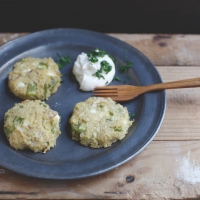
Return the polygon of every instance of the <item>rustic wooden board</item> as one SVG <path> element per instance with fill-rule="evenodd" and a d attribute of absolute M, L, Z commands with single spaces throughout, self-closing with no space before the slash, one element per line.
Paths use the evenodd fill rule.
<path fill-rule="evenodd" d="M 14 199 L 18 198 L 41 199 L 96 199 L 100 198 L 105 199 L 154 199 L 158 200 L 163 199 L 179 199 L 200 198 L 200 159 L 199 155 L 200 139 L 200 89 L 196 88 L 194 89 L 185 89 L 169 90 L 166 92 L 167 96 L 167 103 L 166 114 L 161 127 L 157 135 L 147 148 L 134 158 L 125 164 L 107 173 L 94 177 L 80 180 L 66 181 L 59 181 L 43 180 L 22 176 L 0 166 L 0 199 Z M 124 41 L 136 47 L 149 57 L 151 61 L 155 64 L 164 82 L 196 77 L 200 77 L 200 62 L 199 51 L 200 36 L 196 35 L 158 35 L 152 34 L 148 35 L 132 34 L 109 34 Z M 25 34 L 9 33 L 11 34 L 0 34 L 0 45 Z"/>
<path fill-rule="evenodd" d="M 0 33 L 0 45 L 1 47 L 4 43 L 5 44 L 10 41 L 25 35 L 28 33 Z"/>
<path fill-rule="evenodd" d="M 200 174 L 199 141 L 153 141 L 147 148 L 136 157 L 127 163 L 111 171 L 96 177 L 79 180 L 67 181 L 62 181 L 40 180 L 19 175 L 4 168 L 0 169 L 0 199 L 10 198 L 8 199 L 17 198 L 44 199 L 100 199 L 143 199 L 147 200 L 158 199 L 165 199 L 198 198 L 200 195 Z"/>
<path fill-rule="evenodd" d="M 166 114 L 162 125 L 160 130 L 155 139 L 156 140 L 195 140 L 200 139 L 200 88 L 189 88 L 185 89 L 168 90 L 166 91 L 167 99 L 167 103 Z M 157 68 L 164 82 L 179 80 L 184 79 L 200 77 L 200 67 L 196 67 L 192 66 L 188 67 L 177 67 L 173 66 L 167 67 L 161 66 Z"/>
<path fill-rule="evenodd" d="M 199 55 L 200 49 L 200 35 L 177 35 L 157 34 L 109 34 L 115 37 L 128 43 L 138 49 L 148 57 L 155 65 L 160 66 L 189 66 L 187 65 L 195 66 L 200 66 L 200 59 Z"/>

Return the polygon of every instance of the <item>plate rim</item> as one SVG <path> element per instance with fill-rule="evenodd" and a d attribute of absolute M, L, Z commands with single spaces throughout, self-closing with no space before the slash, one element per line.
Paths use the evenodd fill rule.
<path fill-rule="evenodd" d="M 86 178 L 98 175 L 109 171 L 113 169 L 122 165 L 132 159 L 147 147 L 156 135 L 158 132 L 163 121 L 165 115 L 166 107 L 166 92 L 162 90 L 162 99 L 163 99 L 162 103 L 162 107 L 160 110 L 160 115 L 159 119 L 160 119 L 157 123 L 154 129 L 154 132 L 150 138 L 143 147 L 139 149 L 136 153 L 124 160 L 115 165 L 108 168 L 88 175 L 88 174 L 84 176 L 84 175 L 77 177 L 69 178 L 65 177 L 61 178 L 51 177 L 46 177 L 34 176 L 33 174 L 29 174 L 25 173 L 21 170 L 16 170 L 16 168 L 2 163 L 0 163 L 2 166 L 15 172 L 21 174 L 25 175 L 29 177 L 40 178 L 45 179 L 64 180 L 70 180 L 75 179 Z M 146 56 L 133 46 L 121 40 L 109 35 L 102 33 L 89 30 L 72 28 L 57 28 L 55 29 L 50 29 L 39 31 L 25 35 L 19 37 L 8 42 L 0 47 L 0 52 L 6 47 L 11 45 L 16 42 L 20 42 L 20 40 L 23 40 L 33 36 L 39 34 L 51 31 L 70 31 L 68 30 L 75 31 L 81 31 L 90 32 L 96 34 L 97 34 L 106 38 L 110 38 L 111 39 L 127 45 L 131 48 L 132 48 L 144 58 L 152 65 L 153 69 L 160 80 L 162 83 L 162 79 L 157 69 L 153 64 Z"/>

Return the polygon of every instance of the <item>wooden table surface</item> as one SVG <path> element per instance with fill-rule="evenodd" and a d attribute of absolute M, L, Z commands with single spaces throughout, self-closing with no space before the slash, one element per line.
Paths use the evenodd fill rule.
<path fill-rule="evenodd" d="M 123 165 L 111 171 L 95 177 L 78 180 L 67 181 L 43 180 L 27 177 L 8 170 L 0 166 L 0 199 L 15 199 L 19 198 L 36 199 L 47 199 L 51 198 L 56 199 L 123 199 L 183 199 L 200 198 L 200 88 L 193 89 L 180 89 L 167 91 L 167 105 L 165 117 L 161 127 L 158 133 L 154 139 L 141 153 L 131 160 Z M 151 60 L 158 70 L 164 82 L 196 77 L 200 77 L 200 35 L 191 35 L 143 34 L 107 34 L 126 42 L 140 50 L 143 53 Z M 0 46 L 11 40 L 26 34 L 27 33 L 2 33 L 0 36 Z"/>

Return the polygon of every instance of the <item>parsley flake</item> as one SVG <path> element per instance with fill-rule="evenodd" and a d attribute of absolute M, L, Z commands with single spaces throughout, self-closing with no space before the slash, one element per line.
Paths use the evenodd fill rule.
<path fill-rule="evenodd" d="M 69 56 L 62 56 L 57 53 L 58 59 L 59 57 L 57 64 L 59 68 L 59 69 L 63 68 L 65 65 L 71 63 L 71 60 Z"/>
<path fill-rule="evenodd" d="M 105 52 L 105 51 L 98 49 L 96 49 L 92 51 L 87 53 L 88 59 L 89 61 L 93 63 L 98 62 L 98 58 L 96 57 L 104 57 L 106 53 Z"/>
<path fill-rule="evenodd" d="M 120 73 L 127 72 L 128 72 L 128 69 L 132 66 L 132 62 L 129 61 L 127 64 L 119 67 L 119 71 Z"/>
<path fill-rule="evenodd" d="M 106 61 L 102 61 L 101 64 L 101 68 L 98 70 L 97 71 L 95 74 L 92 75 L 98 77 L 98 79 L 102 78 L 105 79 L 103 75 L 102 76 L 102 72 L 105 71 L 106 74 L 110 72 L 112 70 L 112 66 Z"/>
<path fill-rule="evenodd" d="M 116 76 L 112 79 L 120 82 L 121 82 L 121 78 Z"/>
<path fill-rule="evenodd" d="M 93 63 L 98 62 L 98 59 L 90 53 L 88 55 L 87 53 L 88 59 L 89 61 Z"/>
<path fill-rule="evenodd" d="M 112 66 L 106 61 L 105 60 L 101 62 L 101 66 L 102 68 L 106 73 L 107 74 L 112 70 Z"/>
<path fill-rule="evenodd" d="M 101 67 L 99 71 L 98 69 L 97 72 L 92 75 L 95 76 L 99 79 L 101 78 L 105 79 L 103 75 L 101 74 L 102 72 L 103 67 Z"/>
<path fill-rule="evenodd" d="M 133 119 L 135 116 L 135 114 L 132 114 L 129 116 L 130 120 L 134 120 Z"/>

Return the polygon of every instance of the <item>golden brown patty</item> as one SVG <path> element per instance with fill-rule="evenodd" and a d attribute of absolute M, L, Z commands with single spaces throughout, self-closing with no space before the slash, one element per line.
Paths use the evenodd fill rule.
<path fill-rule="evenodd" d="M 13 69 L 9 74 L 8 78 L 9 82 L 9 87 L 12 92 L 17 96 L 23 99 L 37 99 L 41 100 L 48 99 L 49 96 L 53 93 L 55 93 L 60 85 L 61 79 L 61 75 L 59 69 L 57 65 L 53 60 L 52 58 L 33 58 L 30 57 L 22 59 L 20 61 L 15 64 Z"/>
<path fill-rule="evenodd" d="M 56 145 L 56 140 L 60 133 L 59 122 L 60 124 L 60 117 L 56 111 L 50 109 L 49 105 L 48 105 L 42 101 L 38 100 L 26 100 L 17 104 L 5 113 L 4 122 L 4 131 L 6 135 L 11 146 L 16 149 L 30 149 L 34 151 L 34 152 L 38 152 L 43 151 L 44 153 L 48 150 Z"/>
<path fill-rule="evenodd" d="M 69 121 L 71 125 L 72 129 L 72 139 L 79 141 L 82 145 L 89 146 L 93 148 L 108 147 L 113 143 L 124 138 L 128 131 L 128 129 L 132 123 L 129 119 L 129 115 L 127 109 L 121 105 L 116 103 L 112 99 L 108 98 L 96 97 L 91 97 L 85 101 L 76 104 L 74 108 L 72 116 Z"/>

